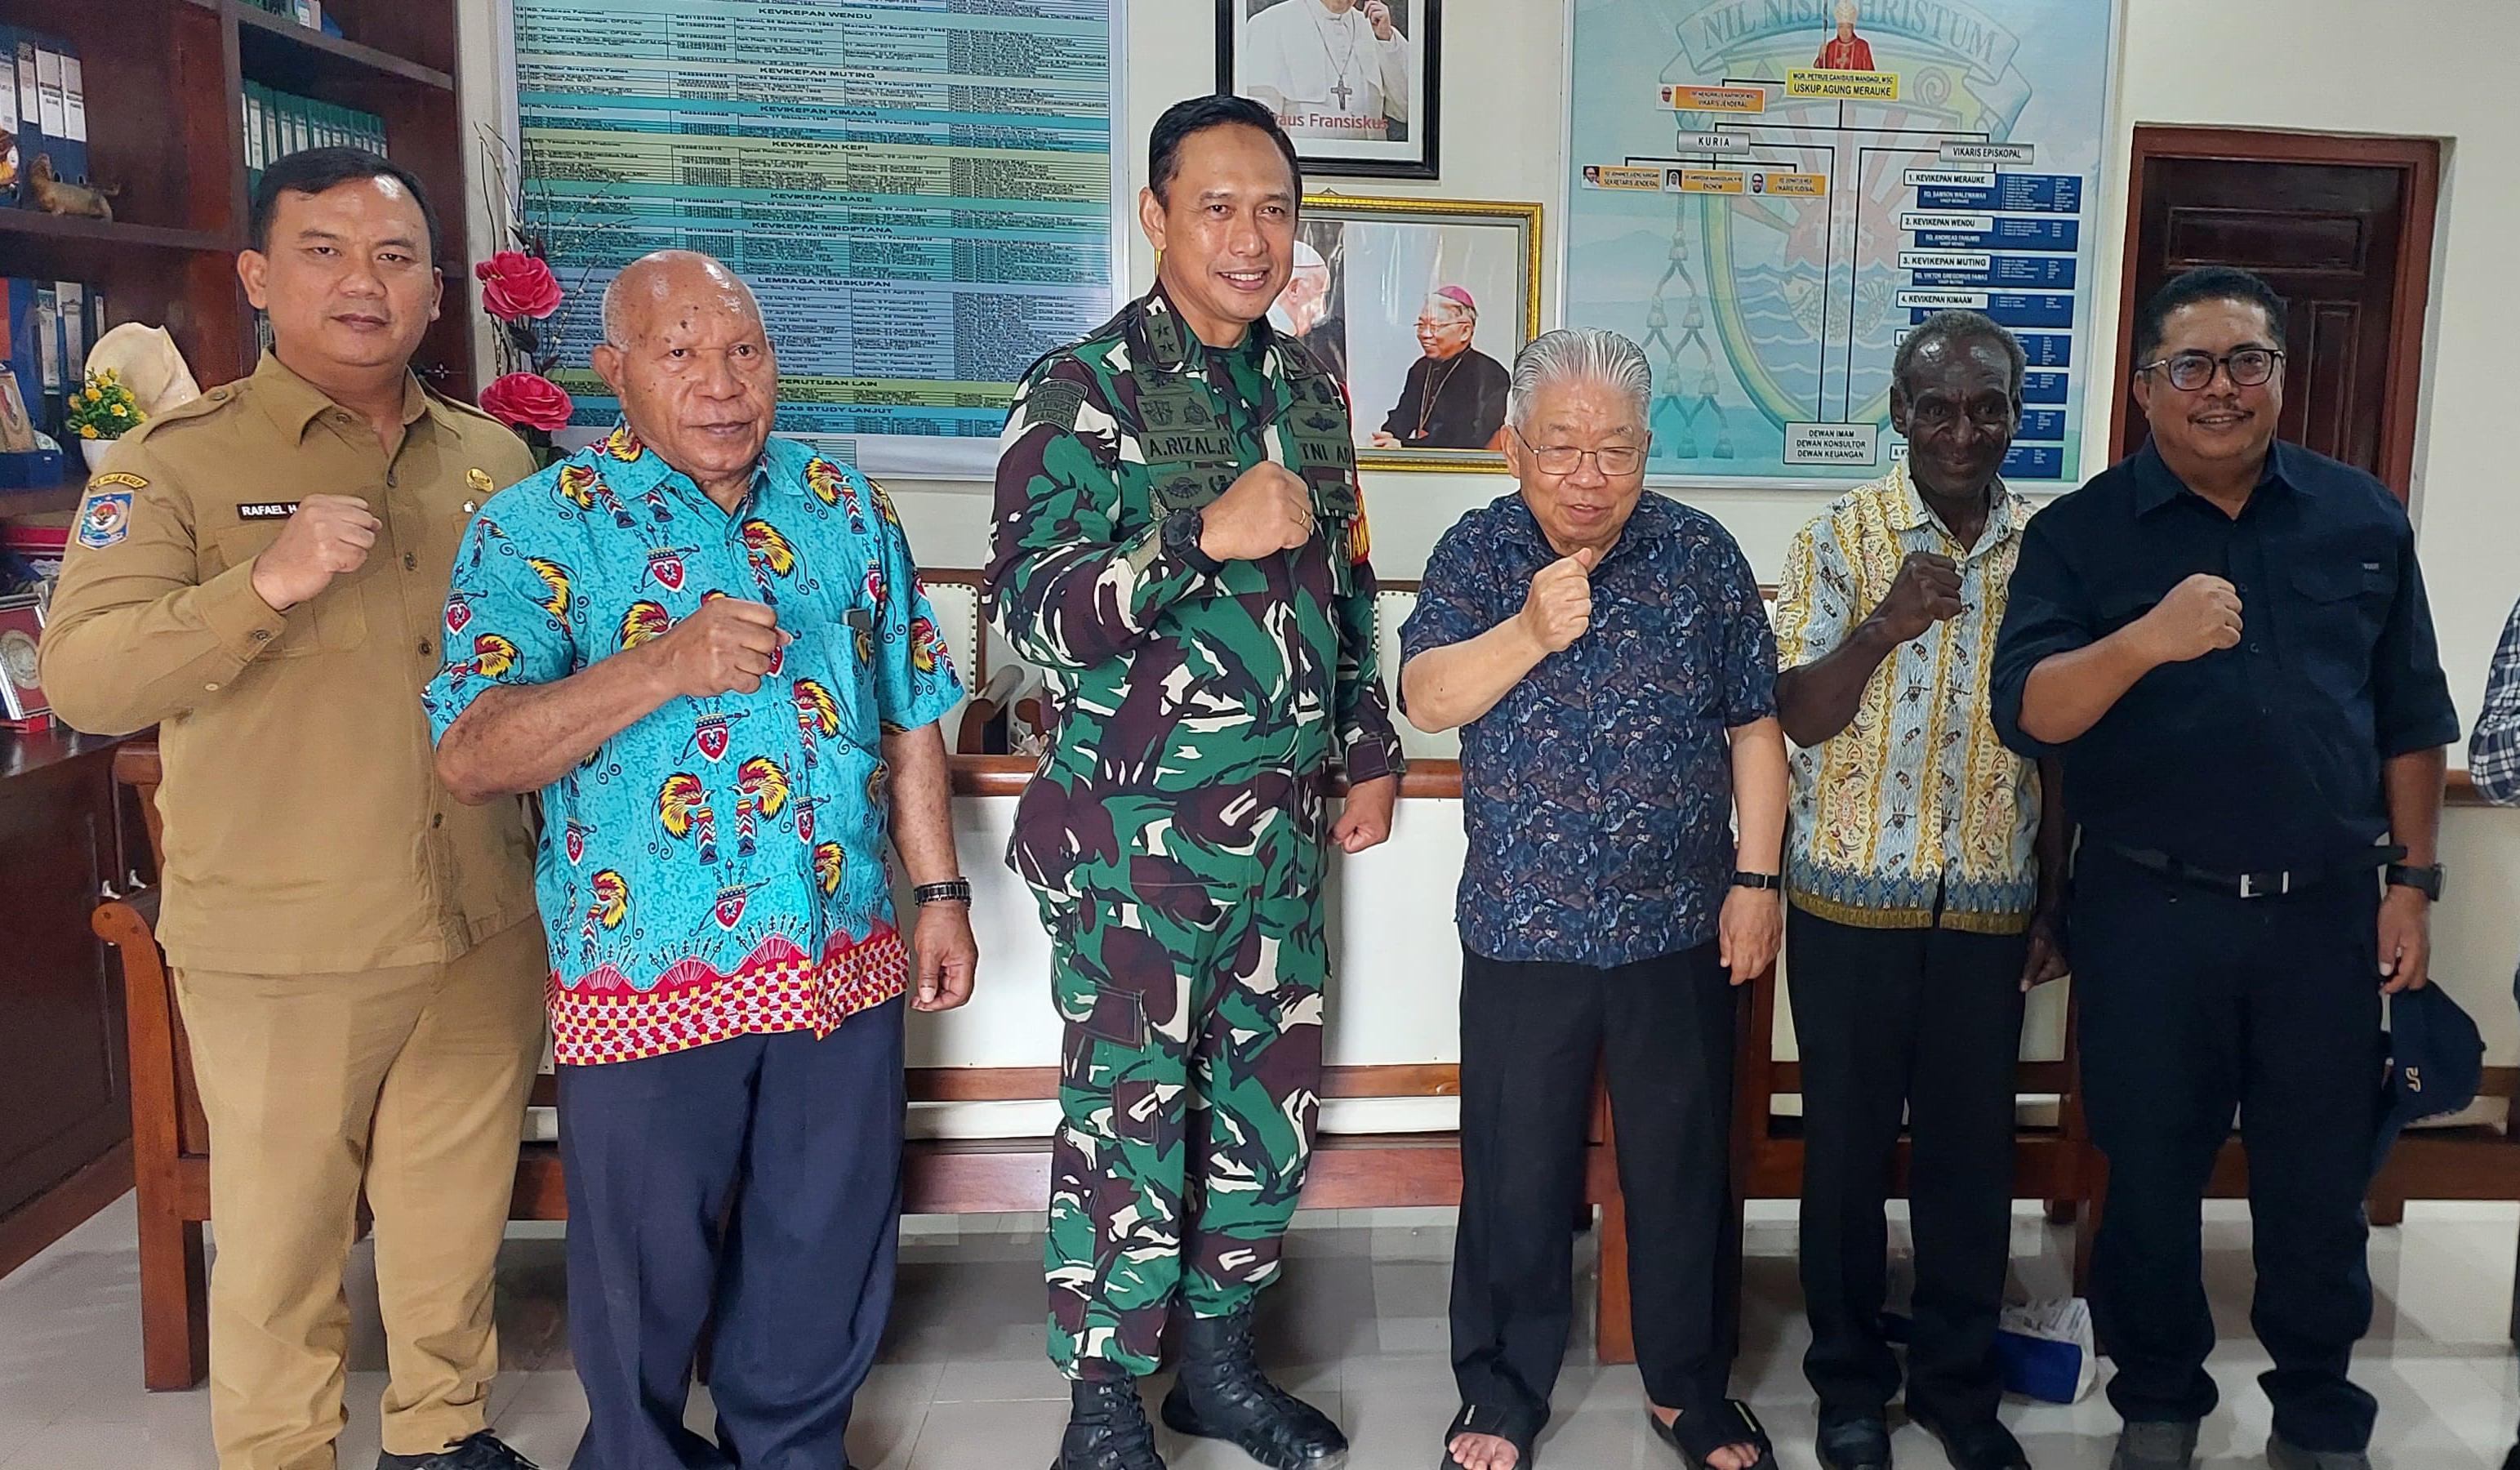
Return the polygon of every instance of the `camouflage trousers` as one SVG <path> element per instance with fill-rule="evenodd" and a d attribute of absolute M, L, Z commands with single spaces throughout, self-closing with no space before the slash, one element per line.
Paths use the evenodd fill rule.
<path fill-rule="evenodd" d="M 1052 1360 L 1071 1378 L 1096 1359 L 1142 1376 L 1156 1370 L 1166 1319 L 1176 1297 L 1197 1317 L 1231 1315 L 1279 1273 L 1282 1240 L 1302 1184 L 1317 1127 L 1328 957 L 1322 914 L 1319 807 L 1304 803 L 1262 819 L 1260 840 L 1234 858 L 1209 848 L 1185 866 L 1122 863 L 1080 875 L 1071 892 L 1042 897 L 1054 948 L 1054 996 L 1064 1022 L 1059 1125 L 1054 1140 L 1046 1252 Z M 1156 873 L 1189 881 L 1128 881 Z"/>

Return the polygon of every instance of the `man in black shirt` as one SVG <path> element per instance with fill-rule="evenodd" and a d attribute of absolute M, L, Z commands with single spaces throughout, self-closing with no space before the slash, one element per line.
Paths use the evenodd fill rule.
<path fill-rule="evenodd" d="M 2407 515 L 2384 486 L 2364 472 L 2273 438 L 2282 399 L 2283 306 L 2265 283 L 2242 271 L 2208 267 L 2171 281 L 2138 316 L 2134 392 L 2150 422 L 2151 444 L 2030 521 L 1995 657 L 1993 718 L 2007 745 L 2027 757 L 2060 756 L 2081 835 L 2070 922 L 2089 1118 L 2111 1173 L 2093 1263 L 2096 1322 L 2118 1365 L 2109 1396 L 2127 1422 L 2112 1470 L 2185 1470 L 2217 1391 L 2202 1366 L 2216 1336 L 2201 1279 L 2199 1199 L 2237 1108 L 2248 1152 L 2257 1272 L 2253 1322 L 2275 1366 L 2261 1379 L 2274 1406 L 2269 1462 L 2278 1470 L 2362 1470 L 2376 1403 L 2346 1372 L 2372 1311 L 2362 1202 L 2380 1109 L 2381 996 L 2425 984 L 2446 744 L 2457 735 Z"/>

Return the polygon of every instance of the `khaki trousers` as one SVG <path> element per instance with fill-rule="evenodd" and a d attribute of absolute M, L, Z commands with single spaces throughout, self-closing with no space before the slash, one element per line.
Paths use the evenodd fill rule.
<path fill-rule="evenodd" d="M 546 960 L 539 924 L 518 924 L 455 960 L 359 973 L 267 976 L 181 969 L 175 978 L 211 1141 L 211 1208 L 216 1255 L 208 1290 L 211 1420 L 221 1470 L 333 1470 L 344 1415 L 345 1355 L 350 1314 L 341 1283 L 363 1186 L 374 1218 L 377 1285 L 388 1353 L 389 1385 L 382 1403 L 383 1449 L 398 1454 L 431 1453 L 481 1429 L 497 1358 L 491 1282 L 510 1205 L 525 1097 L 540 1057 Z"/>

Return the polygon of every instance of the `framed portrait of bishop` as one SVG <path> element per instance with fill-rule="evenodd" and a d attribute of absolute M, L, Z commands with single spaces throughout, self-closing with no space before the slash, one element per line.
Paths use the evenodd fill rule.
<path fill-rule="evenodd" d="M 1307 174 L 1430 179 L 1438 177 L 1440 26 L 1444 0 L 1217 0 L 1218 90 L 1249 98 L 1270 108 L 1294 142 Z"/>

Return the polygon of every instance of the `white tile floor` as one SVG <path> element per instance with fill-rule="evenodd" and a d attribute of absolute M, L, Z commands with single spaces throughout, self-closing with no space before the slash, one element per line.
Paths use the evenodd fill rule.
<path fill-rule="evenodd" d="M 1040 1358 L 1039 1240 L 1028 1218 L 912 1221 L 890 1343 L 862 1399 L 851 1447 L 861 1470 L 1023 1470 L 1048 1462 L 1063 1414 L 1064 1387 Z M 1272 1293 L 1265 1320 L 1269 1357 L 1288 1384 L 1339 1418 L 1354 1442 L 1351 1470 L 1427 1470 L 1455 1403 L 1442 1343 L 1452 1224 L 1446 1211 L 1312 1212 L 1300 1218 L 1286 1285 Z M 131 1214 L 126 1200 L 0 1283 L 0 1470 L 213 1470 L 203 1394 L 151 1395 L 141 1391 Z M 2357 1371 L 2383 1404 L 2375 1463 L 2398 1470 L 2493 1470 L 2510 1445 L 2520 1400 L 2507 1325 L 2520 1208 L 2418 1204 L 2405 1226 L 2376 1232 L 2372 1266 L 2381 1307 Z M 491 1403 L 497 1430 L 551 1470 L 565 1466 L 584 1421 L 583 1400 L 565 1362 L 559 1243 L 552 1227 L 518 1226 L 502 1266 L 502 1331 L 510 1363 Z M 1797 1365 L 1807 1335 L 1798 1314 L 1790 1208 L 1761 1207 L 1750 1229 L 1745 1339 L 1736 1384 L 1778 1437 L 1785 1466 L 1809 1467 L 1814 1420 Z M 2227 1402 L 2205 1430 L 2207 1464 L 2261 1466 L 2268 1411 L 2251 1379 L 2267 1362 L 2246 1332 L 2247 1220 L 2240 1206 L 2209 1206 L 2209 1275 L 2225 1341 L 2213 1363 Z M 1543 1464 L 1591 1470 L 1663 1470 L 1677 1462 L 1641 1428 L 1641 1387 L 1634 1369 L 1598 1366 L 1579 1345 L 1558 1387 L 1558 1417 L 1540 1448 Z M 2072 1408 L 2016 1403 L 2004 1409 L 2041 1470 L 2101 1470 L 2116 1423 L 2097 1395 Z M 359 1310 L 342 1466 L 362 1470 L 375 1461 L 382 1355 L 363 1255 L 352 1293 Z M 2016 1274 L 2027 1291 L 2061 1288 L 2064 1236 L 2026 1212 L 2015 1220 Z M 1164 1438 L 1174 1470 L 1246 1470 L 1238 1452 Z M 1910 1466 L 1943 1463 L 1921 1431 L 1901 1429 L 1896 1448 Z M 695 1395 L 694 1423 L 706 1424 L 705 1395 Z"/>

